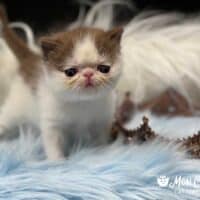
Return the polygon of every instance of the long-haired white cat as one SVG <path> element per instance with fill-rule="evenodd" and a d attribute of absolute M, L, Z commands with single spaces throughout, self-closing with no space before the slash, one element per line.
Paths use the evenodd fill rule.
<path fill-rule="evenodd" d="M 116 28 L 109 31 L 93 28 L 78 28 L 70 31 L 58 33 L 41 39 L 41 45 L 44 57 L 43 64 L 37 56 L 34 61 L 33 59 L 25 65 L 19 65 L 18 72 L 13 80 L 11 89 L 0 114 L 0 129 L 1 134 L 5 133 L 9 129 L 19 124 L 29 122 L 39 124 L 44 143 L 45 148 L 48 158 L 54 160 L 64 158 L 64 147 L 69 145 L 73 140 L 77 142 L 86 142 L 96 145 L 100 145 L 108 143 L 109 139 L 109 133 L 114 116 L 115 108 L 115 95 L 114 88 L 121 74 L 121 68 L 119 60 L 120 52 L 120 43 L 122 32 L 122 28 Z M 28 65 L 33 62 L 35 65 Z"/>

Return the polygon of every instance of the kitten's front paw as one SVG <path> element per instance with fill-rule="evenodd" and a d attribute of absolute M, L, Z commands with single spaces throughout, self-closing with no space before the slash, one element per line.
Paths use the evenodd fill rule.
<path fill-rule="evenodd" d="M 48 160 L 53 161 L 60 161 L 65 159 L 65 157 L 63 153 L 59 152 L 54 152 L 52 153 L 47 155 Z"/>

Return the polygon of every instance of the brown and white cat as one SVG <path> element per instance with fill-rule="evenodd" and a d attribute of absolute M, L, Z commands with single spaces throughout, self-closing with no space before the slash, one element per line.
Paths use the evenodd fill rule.
<path fill-rule="evenodd" d="M 33 98 L 33 92 L 37 84 L 41 63 L 41 56 L 33 52 L 21 38 L 10 28 L 8 19 L 6 11 L 3 5 L 0 4 L 0 97 L 1 101 L 0 120 L 0 133 L 4 134 L 6 130 L 8 130 L 27 121 L 32 121 L 33 115 L 31 114 L 32 110 L 30 104 L 35 105 Z"/>
<path fill-rule="evenodd" d="M 34 54 L 32 62 L 24 62 L 18 67 L 16 75 L 12 82 L 12 86 L 0 114 L 0 133 L 4 134 L 6 130 L 23 123 L 29 122 L 37 124 L 40 128 L 48 158 L 54 160 L 63 158 L 64 154 L 64 146 L 68 146 L 71 141 L 69 138 L 73 138 L 75 141 L 92 143 L 96 145 L 106 144 L 109 139 L 109 132 L 114 115 L 115 109 L 115 86 L 121 74 L 122 69 L 120 63 L 120 41 L 123 30 L 119 27 L 109 31 L 93 28 L 78 28 L 70 31 L 58 33 L 41 39 L 41 45 L 44 57 L 44 62 L 41 62 L 40 58 Z M 21 43 L 15 43 L 15 50 L 20 52 Z M 23 52 L 25 57 L 30 57 L 30 53 L 27 49 Z M 23 58 L 23 54 L 16 53 L 17 57 Z M 6 28 L 4 31 L 9 35 L 9 32 Z M 14 37 L 9 37 L 8 43 Z"/>
<path fill-rule="evenodd" d="M 114 88 L 121 74 L 121 67 L 119 63 L 120 49 L 120 41 L 123 30 L 119 28 L 106 32 L 102 30 L 93 28 L 79 28 L 71 31 L 56 34 L 52 36 L 41 39 L 41 44 L 44 54 L 45 59 L 44 76 L 41 80 L 39 87 L 41 122 L 41 129 L 47 154 L 50 159 L 57 159 L 63 156 L 62 142 L 67 140 L 65 135 L 69 138 L 75 138 L 75 141 L 93 143 L 97 145 L 107 143 L 109 139 L 109 133 L 114 116 L 115 108 L 115 95 Z"/>

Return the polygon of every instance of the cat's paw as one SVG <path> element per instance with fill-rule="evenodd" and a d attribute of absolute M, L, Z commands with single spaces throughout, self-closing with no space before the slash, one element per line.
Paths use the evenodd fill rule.
<path fill-rule="evenodd" d="M 50 161 L 61 161 L 65 159 L 65 157 L 63 153 L 59 152 L 55 152 L 53 153 L 52 153 L 48 155 L 47 154 L 47 159 Z"/>

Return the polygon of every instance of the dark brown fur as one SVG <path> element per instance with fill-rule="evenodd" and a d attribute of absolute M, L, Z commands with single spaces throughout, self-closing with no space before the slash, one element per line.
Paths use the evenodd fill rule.
<path fill-rule="evenodd" d="M 119 52 L 120 46 L 120 39 L 122 34 L 122 30 L 121 28 L 117 28 L 107 32 L 100 29 L 94 28 L 85 28 L 81 27 L 70 31 L 58 33 L 52 36 L 47 37 L 43 37 L 41 40 L 41 44 L 43 51 L 45 59 L 49 64 L 49 66 L 54 67 L 55 67 L 59 70 L 62 70 L 62 67 L 67 58 L 72 54 L 73 49 L 76 42 L 80 40 L 89 34 L 94 40 L 97 48 L 100 54 L 102 54 L 106 55 L 111 62 L 115 61 L 116 57 Z"/>
<path fill-rule="evenodd" d="M 38 74 L 39 72 L 39 62 L 41 61 L 41 57 L 29 49 L 25 42 L 20 38 L 18 36 L 9 26 L 8 24 L 8 20 L 5 9 L 1 4 L 0 7 L 0 19 L 2 22 L 2 33 L 3 37 L 15 55 L 18 60 L 20 64 L 19 70 L 23 77 L 25 81 L 29 83 L 32 87 L 35 87 L 36 85 L 37 80 L 39 76 Z"/>

